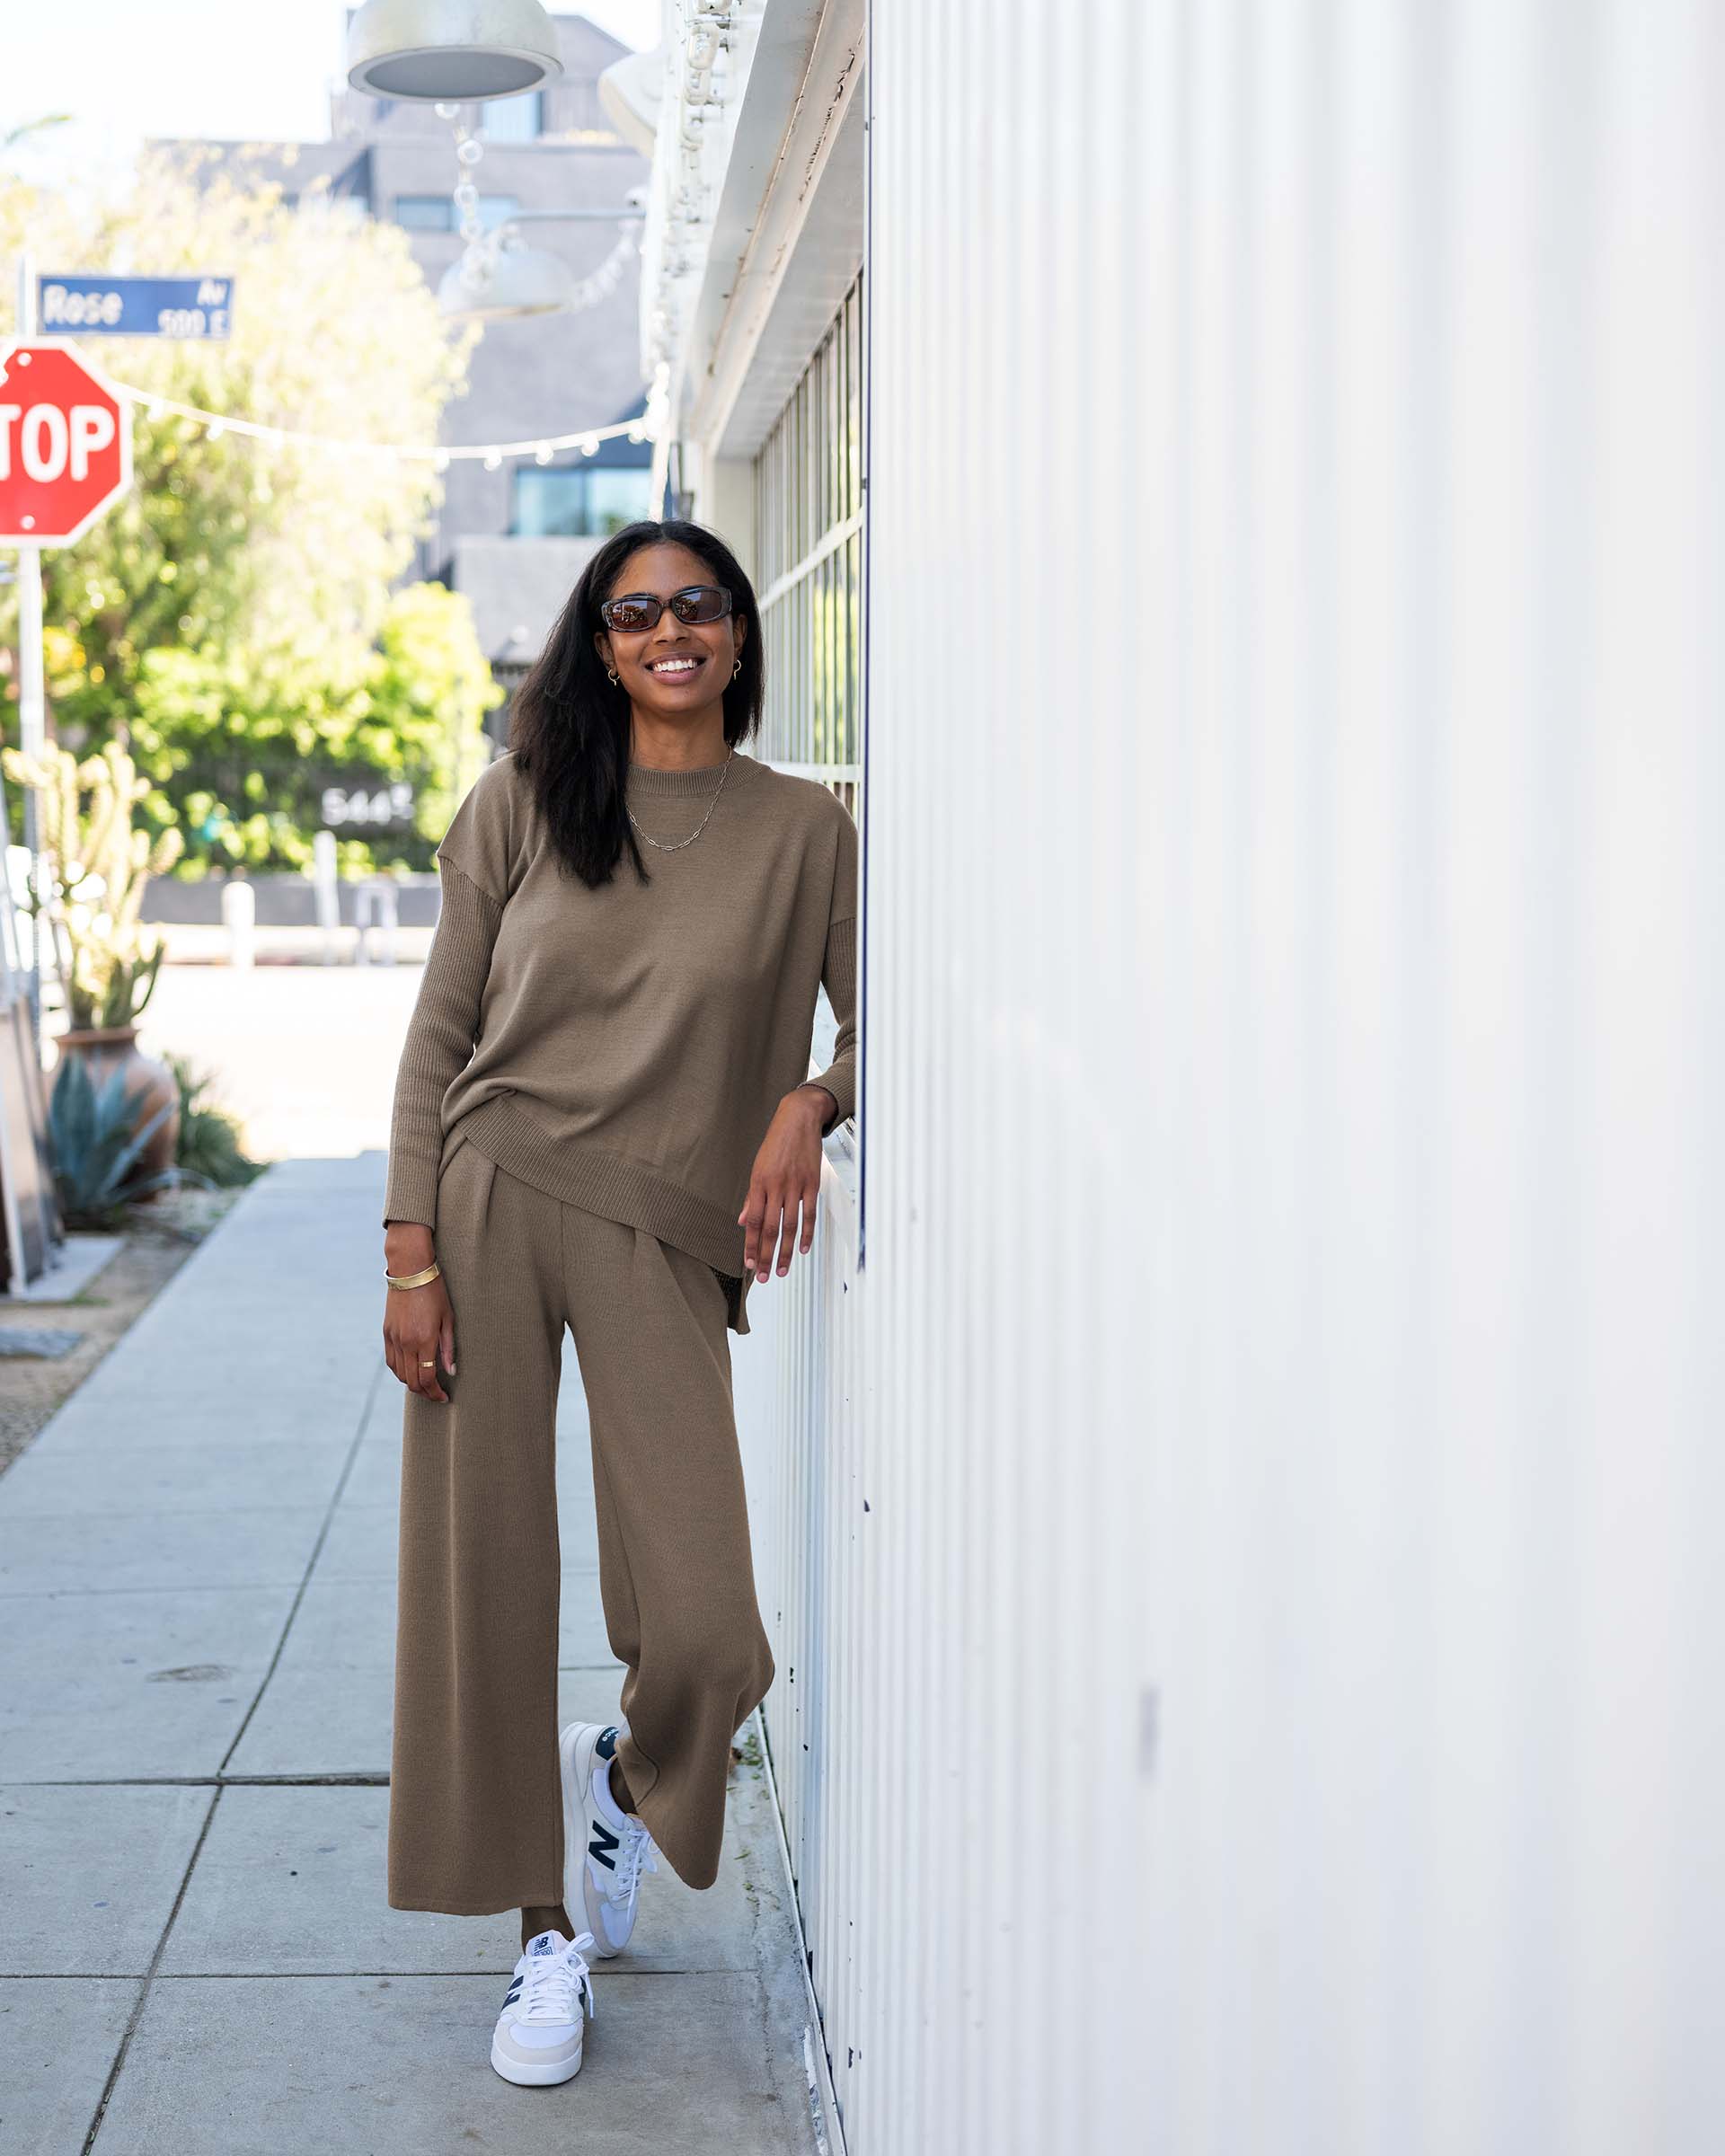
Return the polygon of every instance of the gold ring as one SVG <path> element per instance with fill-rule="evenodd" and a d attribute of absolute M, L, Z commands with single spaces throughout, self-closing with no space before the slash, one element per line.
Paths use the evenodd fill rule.
<path fill-rule="evenodd" d="M 419 1366 L 425 1367 L 435 1367 L 435 1359 L 420 1362 Z"/>

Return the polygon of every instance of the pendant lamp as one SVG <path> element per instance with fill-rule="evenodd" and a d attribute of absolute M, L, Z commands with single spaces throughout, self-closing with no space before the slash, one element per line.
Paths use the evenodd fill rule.
<path fill-rule="evenodd" d="M 562 311 L 571 305 L 574 296 L 573 274 L 560 258 L 544 250 L 518 245 L 484 248 L 452 264 L 439 281 L 436 299 L 440 316 L 448 320 L 490 322 Z"/>
<path fill-rule="evenodd" d="M 347 41 L 348 82 L 357 90 L 381 98 L 433 102 L 480 101 L 509 96 L 541 86 L 562 75 L 554 24 L 539 0 L 367 0 L 353 16 Z"/>

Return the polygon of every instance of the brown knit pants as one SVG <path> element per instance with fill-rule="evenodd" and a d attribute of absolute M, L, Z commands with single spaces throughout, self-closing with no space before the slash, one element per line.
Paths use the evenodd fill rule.
<path fill-rule="evenodd" d="M 405 1393 L 401 1496 L 399 1598 L 387 1868 L 389 1905 L 469 1915 L 563 1902 L 563 1833 L 557 1742 L 557 1666 L 561 1554 L 556 1509 L 554 1425 L 564 1323 L 572 1330 L 589 1416 L 603 1611 L 612 1650 L 624 1664 L 617 1754 L 637 1811 L 681 1879 L 703 1889 L 717 1878 L 732 1738 L 769 1688 L 775 1668 L 757 1605 L 732 1401 L 725 1289 L 709 1265 L 639 1230 L 562 1202 L 512 1177 L 464 1141 L 446 1160 L 438 1183 L 435 1249 L 452 1305 L 456 1367 L 447 1404 Z"/>

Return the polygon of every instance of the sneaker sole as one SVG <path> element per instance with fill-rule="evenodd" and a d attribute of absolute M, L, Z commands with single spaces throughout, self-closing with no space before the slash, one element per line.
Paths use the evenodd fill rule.
<path fill-rule="evenodd" d="M 552 2064 L 536 2067 L 526 2065 L 503 2055 L 494 2039 L 491 2054 L 491 2063 L 497 2072 L 507 2081 L 518 2085 L 536 2086 L 560 2083 L 573 2078 L 580 2070 L 584 2057 L 578 2053 L 572 2064 Z"/>

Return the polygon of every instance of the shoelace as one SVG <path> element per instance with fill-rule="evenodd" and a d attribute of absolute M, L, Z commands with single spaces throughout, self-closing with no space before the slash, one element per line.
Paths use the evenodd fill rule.
<path fill-rule="evenodd" d="M 579 2017 L 584 1990 L 587 2013 L 596 2016 L 597 2009 L 590 1983 L 585 1982 L 591 1971 L 579 1948 L 596 1944 L 592 1931 L 584 1930 L 560 1953 L 523 1957 L 524 1982 L 518 2006 L 518 2019 L 531 2022 L 570 2023 Z"/>
<path fill-rule="evenodd" d="M 625 1910 L 632 1913 L 638 1891 L 641 1869 L 644 1869 L 657 1873 L 659 1869 L 654 1855 L 657 1846 L 646 1826 L 625 1816 L 625 1824 L 620 1849 L 615 1860 L 617 1886 L 626 1895 Z"/>

